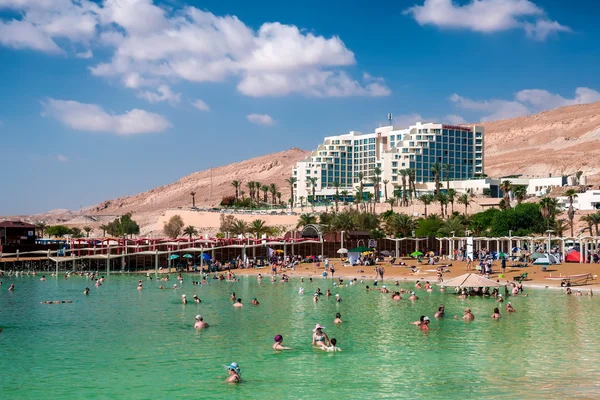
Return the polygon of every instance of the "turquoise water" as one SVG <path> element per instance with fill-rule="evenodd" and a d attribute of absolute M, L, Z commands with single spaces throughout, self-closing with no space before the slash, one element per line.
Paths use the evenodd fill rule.
<path fill-rule="evenodd" d="M 417 292 L 421 299 L 412 305 L 408 300 L 392 301 L 389 295 L 364 291 L 364 284 L 337 289 L 319 279 L 312 284 L 293 279 L 287 284 L 243 278 L 238 283 L 210 281 L 209 285 L 191 286 L 192 277 L 186 277 L 182 290 L 158 290 L 158 283 L 145 280 L 143 292 L 136 290 L 138 276 L 112 276 L 98 289 L 81 277 L 40 281 L 39 277 L 5 278 L 0 290 L 0 387 L 1 399 L 97 399 L 237 398 L 252 399 L 311 398 L 329 399 L 390 398 L 534 398 L 599 398 L 600 343 L 596 336 L 600 326 L 598 297 L 568 297 L 557 291 L 529 291 L 530 296 L 510 298 L 518 313 L 504 314 L 499 322 L 488 318 L 496 304 L 489 298 L 457 299 L 451 294 Z M 311 330 L 317 322 L 325 326 L 329 337 L 337 337 L 342 353 L 329 353 L 311 348 Z M 227 376 L 223 365 L 235 361 L 240 364 L 244 383 L 236 385 L 222 383 Z M 342 294 L 343 301 L 337 304 L 333 298 L 313 303 L 311 293 L 318 287 Z M 426 334 L 409 324 L 423 314 L 432 317 L 431 331 Z M 271 349 L 274 334 L 283 334 L 284 344 L 296 350 L 276 353 Z M 201 332 L 193 329 L 195 314 L 202 314 L 211 327 Z M 477 318 L 469 324 L 451 317 L 461 314 L 468 305 Z M 446 306 L 448 317 L 437 322 L 432 316 L 441 302 Z M 241 309 L 233 308 L 228 296 L 234 290 L 246 305 Z M 200 296 L 202 304 L 181 304 L 181 294 Z M 39 301 L 73 299 L 73 304 L 43 305 Z M 332 323 L 336 312 L 340 312 L 344 321 L 339 327 Z M 250 306 L 252 296 L 259 298 L 260 306 Z M 16 292 L 8 293 L 9 283 L 16 283 Z M 87 285 L 92 289 L 89 297 L 81 294 Z M 304 296 L 297 293 L 300 285 L 306 288 Z"/>

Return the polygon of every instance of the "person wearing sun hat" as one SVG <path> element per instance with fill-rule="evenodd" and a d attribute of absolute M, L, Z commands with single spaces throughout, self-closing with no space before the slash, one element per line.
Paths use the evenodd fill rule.
<path fill-rule="evenodd" d="M 416 292 L 411 292 L 411 294 L 409 298 L 407 298 L 411 301 L 415 301 L 419 299 L 418 298 L 415 293 Z"/>
<path fill-rule="evenodd" d="M 506 306 L 506 312 L 511 313 L 517 312 L 516 311 L 513 307 L 511 303 L 512 302 L 508 302 Z"/>
<path fill-rule="evenodd" d="M 498 294 L 498 298 L 497 298 L 496 302 L 503 302 L 504 300 L 504 299 L 502 294 Z"/>
<path fill-rule="evenodd" d="M 424 332 L 428 332 L 430 330 L 429 325 L 430 321 L 429 317 L 425 316 L 422 321 L 422 322 L 419 326 L 420 330 Z"/>
<path fill-rule="evenodd" d="M 279 334 L 274 337 L 274 342 L 275 342 L 272 347 L 275 350 L 293 350 L 292 348 L 283 346 L 282 344 L 283 340 L 283 336 Z"/>
<path fill-rule="evenodd" d="M 209 327 L 209 325 L 205 322 L 203 321 L 203 317 L 200 315 L 195 316 L 196 322 L 194 326 L 195 329 L 203 329 Z"/>
<path fill-rule="evenodd" d="M 236 362 L 232 362 L 229 366 L 224 366 L 228 371 L 229 372 L 229 376 L 225 381 L 225 382 L 230 383 L 239 383 L 241 380 L 241 370 L 239 366 Z"/>
<path fill-rule="evenodd" d="M 340 302 L 342 301 L 341 297 L 339 293 L 336 293 L 335 298 L 336 298 L 336 302 Z"/>
<path fill-rule="evenodd" d="M 329 346 L 330 342 L 329 338 L 325 332 L 322 331 L 326 328 L 317 323 L 314 329 L 313 328 L 312 344 L 316 346 L 320 347 L 324 345 Z"/>

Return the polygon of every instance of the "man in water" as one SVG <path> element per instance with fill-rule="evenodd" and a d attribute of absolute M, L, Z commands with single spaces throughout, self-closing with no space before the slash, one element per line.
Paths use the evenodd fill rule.
<path fill-rule="evenodd" d="M 188 302 L 188 301 L 185 294 L 182 294 L 182 302 L 183 304 L 187 304 Z"/>
<path fill-rule="evenodd" d="M 338 352 L 343 351 L 338 347 L 336 346 L 337 342 L 338 341 L 334 338 L 330 339 L 330 346 L 327 346 L 323 344 L 320 349 L 328 352 Z"/>
<path fill-rule="evenodd" d="M 341 302 L 342 300 L 339 293 L 338 292 L 335 296 L 336 300 L 336 302 Z"/>
<path fill-rule="evenodd" d="M 236 302 L 236 303 L 233 304 L 234 307 L 239 308 L 243 307 L 242 300 L 241 298 L 238 298 Z"/>
<path fill-rule="evenodd" d="M 201 303 L 201 301 L 197 295 L 194 295 L 193 298 L 194 302 L 197 303 Z"/>
<path fill-rule="evenodd" d="M 440 318 L 444 317 L 445 313 L 445 309 L 444 305 L 440 305 L 437 312 L 435 313 L 434 317 L 436 318 Z"/>
<path fill-rule="evenodd" d="M 463 320 L 467 321 L 471 321 L 474 320 L 475 317 L 474 316 L 471 312 L 470 308 L 466 308 L 464 313 Z"/>
<path fill-rule="evenodd" d="M 194 327 L 196 329 L 203 329 L 209 327 L 209 326 L 205 321 L 204 323 L 203 318 L 201 315 L 197 315 L 196 317 L 196 321 Z"/>
<path fill-rule="evenodd" d="M 418 298 L 415 293 L 416 292 L 411 292 L 411 296 L 409 298 L 410 301 L 414 301 L 418 300 Z"/>
<path fill-rule="evenodd" d="M 87 287 L 86 287 L 83 293 L 85 295 L 89 295 L 90 289 Z"/>
<path fill-rule="evenodd" d="M 253 305 L 259 305 L 259 303 L 256 297 L 253 297 L 251 303 Z"/>
<path fill-rule="evenodd" d="M 138 290 L 143 290 L 143 288 L 142 283 L 139 283 L 137 289 Z"/>

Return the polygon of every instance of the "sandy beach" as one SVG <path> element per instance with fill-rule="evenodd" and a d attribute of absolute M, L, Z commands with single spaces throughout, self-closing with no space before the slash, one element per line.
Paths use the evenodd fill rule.
<path fill-rule="evenodd" d="M 588 273 L 597 275 L 600 264 L 564 264 L 548 266 L 546 272 L 542 272 L 542 266 L 532 265 L 523 268 L 509 267 L 512 263 L 508 262 L 504 278 L 499 278 L 499 262 L 494 262 L 494 272 L 489 279 L 498 280 L 503 284 L 508 280 L 512 281 L 514 277 L 526 272 L 528 273 L 527 280 L 523 281 L 524 287 L 539 288 L 552 288 L 561 289 L 561 281 L 545 279 L 548 275 L 553 277 Z M 437 276 L 436 269 L 438 265 L 452 264 L 450 271 L 443 274 L 443 279 L 446 280 L 470 272 L 478 272 L 473 270 L 467 271 L 465 262 L 443 261 L 436 265 L 420 264 L 415 260 L 405 260 L 406 266 L 391 265 L 386 261 L 378 263 L 385 268 L 384 281 L 428 281 L 433 284 L 437 282 Z M 335 269 L 335 277 L 339 276 L 346 279 L 354 278 L 375 280 L 375 266 L 343 266 L 341 259 L 330 259 L 330 263 Z M 318 269 L 315 263 L 302 263 L 298 268 L 284 272 L 293 277 L 310 277 L 322 279 L 323 263 Z M 270 274 L 270 267 L 255 269 L 238 269 L 233 271 L 238 275 L 256 275 L 260 273 L 264 275 Z M 574 287 L 589 289 L 590 288 L 600 290 L 600 280 L 589 280 L 586 285 Z M 416 266 L 418 270 L 417 274 L 412 272 L 412 266 Z"/>

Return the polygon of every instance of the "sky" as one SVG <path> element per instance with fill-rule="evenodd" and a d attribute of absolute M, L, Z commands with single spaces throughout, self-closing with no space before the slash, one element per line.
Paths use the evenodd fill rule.
<path fill-rule="evenodd" d="M 285 2 L 266 0 L 249 1 L 111 0 L 0 0 L 0 166 L 1 170 L 0 215 L 31 214 L 58 208 L 76 209 L 163 185 L 196 171 L 291 148 L 314 149 L 324 137 L 354 130 L 370 133 L 392 113 L 396 126 L 407 126 L 417 121 L 459 123 L 505 119 L 568 105 L 600 101 L 599 51 L 600 29 L 592 15 L 600 15 L 600 5 L 593 1 L 579 0 L 576 7 L 562 0 L 398 0 Z"/>

